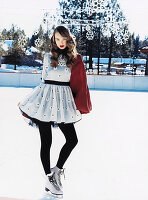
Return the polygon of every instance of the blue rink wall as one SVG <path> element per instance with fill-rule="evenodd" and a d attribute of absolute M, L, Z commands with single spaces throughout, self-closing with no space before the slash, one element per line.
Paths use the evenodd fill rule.
<path fill-rule="evenodd" d="M 137 91 L 141 90 L 144 91 L 148 91 L 148 76 L 127 76 L 121 75 L 123 76 L 103 75 L 87 75 L 87 77 L 88 87 L 91 89 L 96 89 L 115 90 L 130 90 Z M 29 73 L 15 72 L 17 73 L 11 72 L 1 72 L 0 75 L 0 86 L 4 86 L 23 87 L 34 87 L 40 84 L 41 80 L 41 73 Z"/>

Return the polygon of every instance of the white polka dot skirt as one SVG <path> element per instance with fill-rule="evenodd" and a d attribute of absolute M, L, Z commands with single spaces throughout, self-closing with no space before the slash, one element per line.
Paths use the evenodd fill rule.
<path fill-rule="evenodd" d="M 34 88 L 32 92 L 28 95 L 27 95 L 25 99 L 21 101 L 19 108 L 22 111 L 30 117 L 41 121 L 48 122 L 53 121 L 51 122 L 59 123 L 63 123 L 61 122 L 67 123 L 71 123 L 79 121 L 82 117 L 80 111 L 76 109 L 76 107 L 72 93 L 71 88 L 68 86 L 50 84 L 46 84 L 42 83 L 40 85 Z"/>

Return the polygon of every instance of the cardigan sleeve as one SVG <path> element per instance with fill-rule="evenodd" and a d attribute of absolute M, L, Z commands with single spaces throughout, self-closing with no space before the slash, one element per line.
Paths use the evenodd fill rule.
<path fill-rule="evenodd" d="M 70 87 L 71 87 L 75 102 L 77 109 L 83 114 L 89 113 L 92 109 L 92 103 L 91 105 L 90 95 L 87 83 L 87 78 L 85 69 L 84 64 L 80 55 L 78 55 L 77 61 L 73 67 L 71 77 L 70 83 Z"/>

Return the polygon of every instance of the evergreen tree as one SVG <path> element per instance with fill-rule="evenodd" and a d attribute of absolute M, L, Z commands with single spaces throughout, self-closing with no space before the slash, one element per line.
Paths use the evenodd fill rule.
<path fill-rule="evenodd" d="M 147 37 L 142 41 L 140 42 L 140 46 L 143 47 L 144 47 L 148 46 L 148 37 Z"/>
<path fill-rule="evenodd" d="M 104 35 L 104 32 L 110 32 L 111 37 L 110 42 L 110 50 L 108 56 L 110 56 L 110 60 L 109 67 L 108 71 L 110 71 L 110 67 L 114 40 L 115 41 L 120 40 L 120 43 L 122 43 L 128 38 L 125 38 L 128 28 L 126 23 L 124 23 L 125 19 L 124 15 L 123 14 L 117 1 L 118 0 L 112 0 L 108 1 L 106 0 L 102 0 L 94 1 L 94 4 L 89 3 L 92 1 L 84 0 L 77 1 L 71 0 L 63 0 L 61 1 L 59 0 L 60 8 L 62 10 L 61 14 L 62 18 L 62 23 L 64 23 L 68 24 L 68 27 L 71 28 L 71 32 L 78 32 L 83 39 L 83 43 L 84 42 L 88 43 L 90 47 L 86 50 L 89 50 L 89 56 L 91 60 L 92 58 L 92 45 L 94 48 L 94 45 L 98 46 L 98 60 L 99 60 L 101 52 L 101 43 L 100 36 Z M 86 25 L 90 25 L 91 29 L 90 33 L 94 31 L 97 35 L 98 36 L 92 40 L 94 41 L 84 40 L 86 36 L 86 31 L 84 31 L 86 27 Z M 93 56 L 96 55 L 96 50 L 93 51 Z M 99 22 L 99 27 L 97 23 L 94 22 Z M 103 7 L 103 2 L 105 6 Z M 99 67 L 99 63 L 98 61 L 98 65 Z M 92 62 L 89 63 L 92 64 Z M 78 46 L 79 48 L 79 43 Z M 85 48 L 86 49 L 86 45 Z"/>
<path fill-rule="evenodd" d="M 16 65 L 21 65 L 21 60 L 24 58 L 25 54 L 24 52 L 25 48 L 28 44 L 24 30 L 22 30 L 15 25 L 13 23 L 10 29 L 10 30 L 3 29 L 0 35 L 0 39 L 3 41 L 8 40 L 12 40 L 12 46 L 8 48 L 8 53 L 7 51 L 8 56 L 6 56 L 7 63 L 10 64 L 15 64 L 14 69 L 16 69 Z"/>
<path fill-rule="evenodd" d="M 32 36 L 29 43 L 29 46 L 33 46 L 37 48 L 41 53 L 44 52 L 49 52 L 50 50 L 50 40 L 49 36 L 52 30 L 51 29 L 50 30 L 48 29 L 45 31 L 42 25 L 40 25 L 39 28 Z M 53 29 L 55 27 L 51 28 Z"/>
<path fill-rule="evenodd" d="M 140 41 L 140 48 L 147 47 L 148 47 L 148 37 L 147 37 L 142 41 Z M 139 56 L 139 57 L 143 59 L 147 59 L 147 55 L 146 54 L 139 52 L 140 53 Z"/>
<path fill-rule="evenodd" d="M 133 56 L 137 58 L 139 55 L 140 54 L 139 49 L 140 46 L 139 35 L 137 36 L 136 37 L 133 42 L 134 49 L 133 50 Z"/>
<path fill-rule="evenodd" d="M 25 56 L 25 54 L 21 47 L 16 43 L 14 41 L 13 46 L 12 48 L 11 48 L 9 52 L 9 56 L 8 60 L 9 64 L 14 64 L 14 70 L 16 70 L 16 65 L 20 65 L 23 63 L 21 62 L 22 60 Z"/>

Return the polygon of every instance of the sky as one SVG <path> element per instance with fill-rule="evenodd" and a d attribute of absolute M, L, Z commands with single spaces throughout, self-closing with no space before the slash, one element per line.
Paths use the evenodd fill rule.
<path fill-rule="evenodd" d="M 147 37 L 148 35 L 148 25 L 147 21 L 148 17 L 148 1 L 146 0 L 118 0 L 118 2 L 119 2 L 124 14 L 128 20 L 129 24 L 129 29 L 130 27 L 131 32 L 135 32 L 136 36 L 137 35 L 139 34 L 141 39 L 144 39 L 146 35 Z"/>
<path fill-rule="evenodd" d="M 21 28 L 24 29 L 27 36 L 31 36 L 33 32 L 37 29 L 42 22 L 43 14 L 46 10 L 47 9 L 55 8 L 58 4 L 58 0 L 37 0 L 39 1 L 33 0 L 24 0 L 26 1 L 18 0 L 0 0 L 0 30 L 4 28 L 4 27 L 9 28 L 10 28 L 12 23 L 17 25 Z M 117 0 L 120 4 L 121 8 L 129 23 L 129 29 L 131 33 L 135 32 L 135 35 L 140 35 L 140 39 L 144 39 L 148 34 L 148 28 L 147 23 L 145 23 L 148 18 L 148 1 L 146 0 Z"/>

